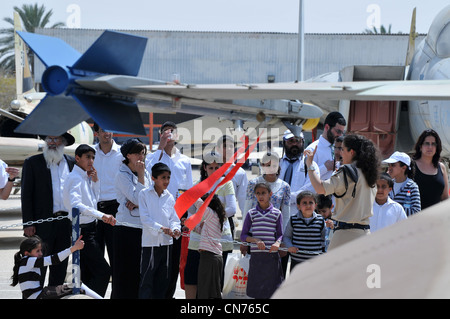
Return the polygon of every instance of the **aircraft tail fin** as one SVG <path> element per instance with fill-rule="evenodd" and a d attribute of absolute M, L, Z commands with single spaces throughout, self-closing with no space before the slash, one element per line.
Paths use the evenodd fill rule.
<path fill-rule="evenodd" d="M 411 65 L 410 64 L 414 55 L 415 49 L 415 38 L 417 37 L 416 28 L 416 8 L 414 8 L 413 11 L 412 15 L 410 31 L 409 38 L 407 53 L 405 62 L 405 66 Z"/>
<path fill-rule="evenodd" d="M 22 28 L 19 14 L 14 10 L 14 19 L 15 41 L 15 61 L 16 83 L 16 93 L 18 99 L 23 99 L 25 93 L 35 93 L 34 84 L 31 74 L 25 44 L 22 39 L 18 36 L 17 31 L 22 31 Z"/>

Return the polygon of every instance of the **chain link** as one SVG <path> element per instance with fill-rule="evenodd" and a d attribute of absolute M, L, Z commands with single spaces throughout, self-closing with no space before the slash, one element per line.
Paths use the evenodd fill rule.
<path fill-rule="evenodd" d="M 29 221 L 25 223 L 20 223 L 2 226 L 0 226 L 0 230 L 4 230 L 5 229 L 18 227 L 23 226 L 30 226 L 36 224 L 40 224 L 46 222 L 51 222 L 57 220 L 61 220 L 66 218 L 70 218 L 67 216 L 58 216 L 56 217 L 50 217 L 46 219 L 41 219 L 34 221 Z"/>
<path fill-rule="evenodd" d="M 40 219 L 35 221 L 31 221 L 24 223 L 20 223 L 2 226 L 0 226 L 0 230 L 2 230 L 10 228 L 14 228 L 22 226 L 31 226 L 35 224 L 40 224 L 46 222 L 51 222 L 57 220 L 61 220 L 70 217 L 68 216 L 60 216 L 56 217 L 50 217 L 46 219 Z M 253 243 L 243 242 L 235 240 L 219 239 L 211 238 L 214 240 L 218 240 L 223 243 L 228 243 L 247 246 L 252 247 L 257 247 L 257 245 Z M 116 222 L 115 226 L 123 226 L 137 228 L 143 229 L 142 225 L 129 223 L 130 222 Z M 322 251 L 310 251 L 298 250 L 297 253 L 302 253 L 312 255 L 319 255 L 323 253 Z M 190 236 L 188 232 L 182 232 L 180 236 L 189 238 Z M 283 251 L 288 251 L 288 248 L 284 247 L 279 247 L 278 250 Z M 152 228 L 154 231 L 163 233 L 162 229 L 156 229 Z M 266 250 L 269 250 L 271 248 L 266 247 Z"/>

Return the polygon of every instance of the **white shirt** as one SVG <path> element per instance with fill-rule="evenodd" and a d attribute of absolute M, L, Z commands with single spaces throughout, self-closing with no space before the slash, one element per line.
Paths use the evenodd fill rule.
<path fill-rule="evenodd" d="M 129 227 L 140 228 L 141 224 L 140 213 L 140 209 L 136 208 L 131 211 L 125 206 L 127 201 L 128 200 L 136 205 L 140 204 L 138 196 L 140 191 L 152 184 L 150 176 L 146 170 L 145 173 L 145 185 L 138 182 L 138 177 L 132 172 L 128 166 L 122 163 L 115 177 L 115 182 L 116 198 L 119 204 L 118 210 L 116 216 L 116 221 L 119 223 L 125 222 L 130 224 Z M 130 226 L 135 225 L 137 226 Z"/>
<path fill-rule="evenodd" d="M 248 179 L 245 170 L 240 167 L 236 172 L 234 176 L 231 181 L 232 181 L 234 189 L 237 202 L 242 214 L 245 210 L 246 192 L 247 191 Z M 233 163 L 225 173 L 225 176 L 232 170 L 235 165 Z"/>
<path fill-rule="evenodd" d="M 324 164 L 326 161 L 334 159 L 334 151 L 332 147 L 333 145 L 321 135 L 319 139 L 310 144 L 306 149 L 307 150 L 315 151 L 314 150 L 317 145 L 317 150 L 314 156 L 313 160 L 318 166 L 320 170 L 320 179 L 325 180 L 329 179 L 333 173 L 333 170 L 328 170 Z"/>
<path fill-rule="evenodd" d="M 189 157 L 183 154 L 175 147 L 175 153 L 171 156 L 167 154 L 164 150 L 158 150 L 153 153 L 148 154 L 146 160 L 146 168 L 151 176 L 151 169 L 153 165 L 159 162 L 166 164 L 170 168 L 171 172 L 171 176 L 169 185 L 167 189 L 173 195 L 175 199 L 178 197 L 178 189 L 187 190 L 193 186 L 192 173 L 192 169 Z"/>
<path fill-rule="evenodd" d="M 384 205 L 380 205 L 375 201 L 373 205 L 373 216 L 370 217 L 370 231 L 373 232 L 393 224 L 399 221 L 407 218 L 406 214 L 402 206 L 398 203 L 388 197 L 387 201 Z"/>
<path fill-rule="evenodd" d="M 69 213 L 70 220 L 72 217 L 72 208 L 77 207 L 80 212 L 80 224 L 87 224 L 103 217 L 103 213 L 95 209 L 97 206 L 99 190 L 99 182 L 92 182 L 85 171 L 77 165 L 75 165 L 72 171 L 68 176 L 65 182 L 63 194 L 63 199 L 66 209 Z"/>
<path fill-rule="evenodd" d="M 0 160 L 0 189 L 4 188 L 6 185 L 8 181 L 9 175 L 5 170 L 8 166 L 4 161 Z"/>
<path fill-rule="evenodd" d="M 175 203 L 174 197 L 170 193 L 168 190 L 164 190 L 160 197 L 152 186 L 151 186 L 141 191 L 138 196 L 139 200 L 139 204 L 140 218 L 143 226 L 142 237 L 142 247 L 149 247 L 166 245 L 171 245 L 173 241 L 172 237 L 163 233 L 160 227 L 169 227 L 172 231 L 181 229 L 180 222 L 174 207 Z"/>
<path fill-rule="evenodd" d="M 97 171 L 98 176 L 100 184 L 100 194 L 99 201 L 106 201 L 116 199 L 115 178 L 121 164 L 124 159 L 120 151 L 120 147 L 113 139 L 113 144 L 111 150 L 105 154 L 100 148 L 100 144 L 95 144 L 94 149 L 96 150 L 96 154 L 94 162 L 94 166 Z"/>
<path fill-rule="evenodd" d="M 63 197 L 64 183 L 70 173 L 68 164 L 64 156 L 61 161 L 57 164 L 52 164 L 50 167 L 51 177 L 52 183 L 53 205 L 53 213 L 60 211 L 66 211 L 65 206 L 63 202 Z"/>

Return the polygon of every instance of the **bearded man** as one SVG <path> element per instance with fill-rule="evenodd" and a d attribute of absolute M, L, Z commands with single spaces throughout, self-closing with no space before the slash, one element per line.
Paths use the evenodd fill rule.
<path fill-rule="evenodd" d="M 310 144 L 306 149 L 313 152 L 317 148 L 313 159 L 319 167 L 321 180 L 326 180 L 330 178 L 335 168 L 334 153 L 334 145 L 336 138 L 344 135 L 346 121 L 343 115 L 338 112 L 330 112 L 327 116 L 324 122 L 324 128 L 323 132 L 318 139 Z"/>
<path fill-rule="evenodd" d="M 65 133 L 60 136 L 46 136 L 43 153 L 29 157 L 25 161 L 22 169 L 21 190 L 21 196 L 22 218 L 24 223 L 41 219 L 46 219 L 50 217 L 66 216 L 72 212 L 67 212 L 63 203 L 62 197 L 65 179 L 73 168 L 75 162 L 75 158 L 64 154 L 64 147 L 72 145 L 75 141 L 74 137 L 70 133 Z M 45 256 L 60 252 L 71 245 L 71 223 L 68 217 L 50 222 L 38 223 L 24 227 L 24 236 L 28 237 L 30 236 L 37 235 L 42 239 L 44 252 Z M 48 286 L 55 286 L 63 284 L 67 272 L 68 258 L 58 265 L 50 266 L 49 279 Z M 46 268 L 41 270 L 42 274 L 41 278 L 45 278 Z"/>

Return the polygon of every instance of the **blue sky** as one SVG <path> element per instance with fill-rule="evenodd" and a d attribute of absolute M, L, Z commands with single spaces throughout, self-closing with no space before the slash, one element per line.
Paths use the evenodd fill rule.
<path fill-rule="evenodd" d="M 287 32 L 298 33 L 299 0 L 189 0 L 137 0 L 115 1 L 93 0 L 45 0 L 45 7 L 54 11 L 52 22 L 64 22 L 68 25 L 84 28 L 107 29 L 129 29 L 205 31 L 236 31 Z M 426 34 L 435 15 L 448 4 L 448 0 L 340 0 L 303 0 L 305 33 L 360 33 L 372 23 L 377 22 L 387 26 L 392 23 L 392 32 L 409 32 L 412 10 L 417 7 L 417 32 Z M 32 3 L 36 1 L 1 0 L 0 5 L 1 18 L 12 14 L 13 6 L 20 6 L 24 3 Z M 2 19 L 0 27 L 8 26 Z"/>

